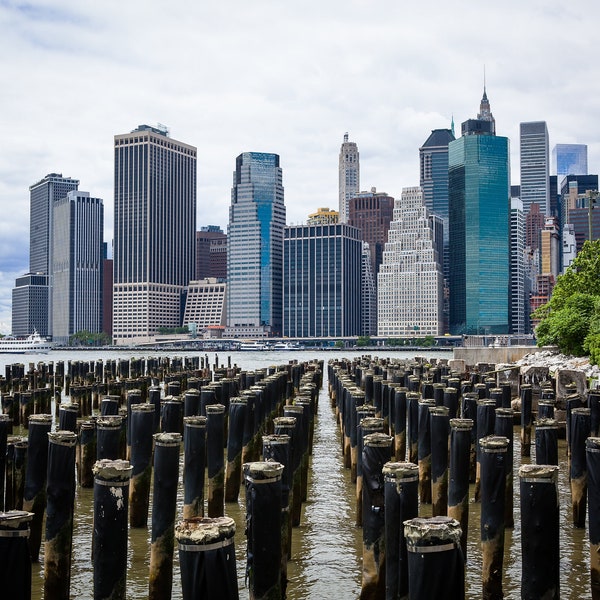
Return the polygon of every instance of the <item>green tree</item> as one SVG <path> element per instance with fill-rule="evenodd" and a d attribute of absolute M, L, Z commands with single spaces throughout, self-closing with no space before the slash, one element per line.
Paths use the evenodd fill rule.
<path fill-rule="evenodd" d="M 105 332 L 93 333 L 87 330 L 81 330 L 70 336 L 69 341 L 69 346 L 90 346 L 94 347 L 101 346 L 110 345 L 111 341 L 110 337 Z"/>
<path fill-rule="evenodd" d="M 358 336 L 356 344 L 359 348 L 360 347 L 370 346 L 372 342 L 370 336 Z"/>
<path fill-rule="evenodd" d="M 580 356 L 590 353 L 591 362 L 597 364 L 600 359 L 600 240 L 586 241 L 582 249 L 573 262 L 558 278 L 549 302 L 532 313 L 532 318 L 541 320 L 535 331 L 539 345 L 557 345 L 562 352 Z"/>

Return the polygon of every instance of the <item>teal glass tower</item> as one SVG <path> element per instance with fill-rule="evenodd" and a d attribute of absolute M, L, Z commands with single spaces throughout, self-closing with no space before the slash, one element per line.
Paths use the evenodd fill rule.
<path fill-rule="evenodd" d="M 509 138 L 495 135 L 495 122 L 491 113 L 485 89 L 478 119 L 468 120 L 462 124 L 462 137 L 448 144 L 449 156 L 450 294 L 450 334 L 507 334 L 509 330 L 510 205 Z"/>
<path fill-rule="evenodd" d="M 279 165 L 279 155 L 267 153 L 247 152 L 239 155 L 236 160 L 229 215 L 227 272 L 228 286 L 227 311 L 227 333 L 239 337 L 260 337 L 282 334 L 282 293 L 283 237 L 285 222 L 284 189 L 282 183 L 282 170 Z"/>

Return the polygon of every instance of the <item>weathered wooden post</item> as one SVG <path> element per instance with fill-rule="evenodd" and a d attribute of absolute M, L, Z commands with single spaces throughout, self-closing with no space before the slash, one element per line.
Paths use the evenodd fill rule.
<path fill-rule="evenodd" d="M 465 600 L 464 563 L 460 542 L 461 536 L 460 526 L 457 521 L 448 517 L 433 517 L 428 519 L 422 518 L 415 518 L 404 523 L 404 532 L 408 553 L 409 600 L 429 600 L 440 598 L 447 600 Z"/>
<path fill-rule="evenodd" d="M 151 404 L 145 403 L 131 405 L 131 412 L 130 450 L 131 466 L 131 481 L 128 487 L 129 497 L 129 514 L 130 526 L 135 528 L 147 526 L 149 507 L 149 500 L 151 487 L 154 408 Z"/>
<path fill-rule="evenodd" d="M 95 600 L 126 600 L 126 591 L 129 482 L 132 469 L 127 460 L 102 460 L 96 462 L 93 468 L 94 476 L 94 526 L 93 549 L 93 587 Z"/>
<path fill-rule="evenodd" d="M 404 533 L 403 522 L 418 517 L 418 466 L 412 463 L 400 462 L 388 462 L 383 466 L 384 486 L 385 551 L 385 566 L 386 598 L 408 598 L 408 563 L 406 543 Z"/>
<path fill-rule="evenodd" d="M 184 470 L 183 474 L 184 492 L 183 519 L 187 520 L 204 516 L 204 492 L 206 457 L 206 416 L 190 416 L 184 418 Z"/>
<path fill-rule="evenodd" d="M 207 518 L 197 517 L 183 520 L 176 526 L 175 533 L 178 544 L 183 600 L 195 600 L 201 598 L 217 598 L 221 600 L 239 600 L 235 552 L 235 522 L 231 517 Z"/>
<path fill-rule="evenodd" d="M 506 451 L 509 443 L 506 438 L 491 435 L 480 439 L 481 483 L 481 535 L 483 562 L 482 569 L 483 599 L 503 598 L 502 585 L 504 545 L 505 511 Z"/>
<path fill-rule="evenodd" d="M 446 516 L 448 509 L 448 474 L 449 452 L 449 435 L 450 431 L 449 414 L 449 408 L 442 406 L 437 406 L 430 409 L 431 445 L 431 473 L 432 507 L 432 516 Z"/>
<path fill-rule="evenodd" d="M 383 473 L 383 465 L 390 461 L 392 449 L 393 437 L 383 433 L 374 433 L 364 437 L 364 443 L 362 463 L 363 479 L 362 497 L 363 545 L 363 561 L 361 598 L 374 598 L 383 595 L 385 588 L 385 524 L 384 507 L 385 489 Z"/>
<path fill-rule="evenodd" d="M 0 512 L 0 580 L 2 584 L 2 596 L 11 600 L 31 600 L 32 588 L 32 573 L 30 555 L 28 544 L 29 524 L 34 516 L 32 512 L 17 510 L 5 512 Z"/>
<path fill-rule="evenodd" d="M 71 558 L 75 485 L 75 448 L 77 441 L 76 433 L 69 431 L 58 431 L 49 434 L 46 523 L 44 569 L 44 597 L 48 599 L 69 600 L 70 594 Z"/>
<path fill-rule="evenodd" d="M 221 404 L 206 405 L 206 437 L 207 459 L 208 492 L 207 511 L 208 517 L 220 517 L 224 515 L 224 478 L 225 472 L 223 447 L 224 449 L 224 417 L 225 407 Z"/>
<path fill-rule="evenodd" d="M 249 582 L 249 596 L 251 600 L 268 600 L 282 597 L 281 574 L 281 477 L 285 466 L 275 462 L 252 462 L 243 464 L 246 493 L 247 529 L 247 571 Z"/>
<path fill-rule="evenodd" d="M 558 467 L 547 465 L 524 465 L 519 468 L 520 486 L 522 567 L 521 586 L 521 598 L 541 598 L 551 600 L 558 600 L 560 596 L 560 560 L 559 527 L 558 476 Z"/>
<path fill-rule="evenodd" d="M 161 600 L 171 597 L 173 568 L 174 533 L 177 495 L 177 488 L 179 473 L 179 456 L 181 440 L 181 433 L 160 433 L 154 435 L 155 444 L 152 525 L 150 557 L 149 600 Z"/>
<path fill-rule="evenodd" d="M 473 419 L 450 419 L 450 462 L 448 490 L 448 515 L 460 523 L 461 535 L 460 544 L 466 561 L 467 555 L 467 535 L 469 527 L 469 469 L 471 453 L 471 432 L 473 425 Z"/>
<path fill-rule="evenodd" d="M 591 592 L 592 600 L 600 600 L 600 437 L 588 437 L 586 441 L 586 459 L 589 482 L 588 491 L 589 500 L 588 505 L 589 529 L 590 559 L 590 572 Z"/>
<path fill-rule="evenodd" d="M 587 480 L 588 476 L 587 472 L 586 455 L 586 440 L 590 435 L 590 409 L 586 408 L 576 408 L 572 410 L 571 421 L 571 446 L 570 477 L 572 504 L 573 523 L 575 527 L 581 528 L 585 528 L 585 523 L 587 503 Z"/>
<path fill-rule="evenodd" d="M 554 418 L 541 418 L 536 421 L 535 436 L 536 458 L 536 464 L 541 465 L 558 465 L 558 424 Z"/>

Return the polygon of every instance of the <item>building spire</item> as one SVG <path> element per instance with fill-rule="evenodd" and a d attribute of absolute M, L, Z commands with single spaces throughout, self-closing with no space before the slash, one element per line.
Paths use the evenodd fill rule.
<path fill-rule="evenodd" d="M 452 113 L 451 122 L 451 132 L 454 137 L 455 135 L 455 128 L 453 115 Z"/>
<path fill-rule="evenodd" d="M 487 95 L 486 91 L 486 87 L 485 66 L 484 67 L 483 94 L 480 105 L 480 111 L 478 115 L 478 119 L 486 121 L 490 121 L 492 124 L 492 134 L 495 135 L 495 120 L 492 114 L 490 104 Z"/>

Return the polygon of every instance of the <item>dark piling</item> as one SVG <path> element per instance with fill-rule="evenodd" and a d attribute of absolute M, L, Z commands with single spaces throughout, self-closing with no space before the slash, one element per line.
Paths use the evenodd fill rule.
<path fill-rule="evenodd" d="M 589 483 L 588 487 L 589 533 L 590 555 L 590 571 L 591 595 L 593 600 L 600 600 L 600 437 L 588 437 L 586 441 L 586 458 Z"/>
<path fill-rule="evenodd" d="M 495 425 L 494 433 L 498 436 L 505 437 L 509 442 L 507 447 L 505 463 L 506 469 L 505 498 L 505 527 L 510 528 L 514 527 L 513 497 L 514 493 L 513 471 L 514 461 L 514 417 L 512 409 L 500 408 L 496 408 Z"/>
<path fill-rule="evenodd" d="M 586 408 L 576 408 L 572 410 L 571 419 L 571 446 L 570 477 L 573 523 L 575 527 L 581 528 L 585 528 L 585 523 L 587 503 L 587 477 L 586 450 L 585 441 L 590 435 L 590 409 Z"/>
<path fill-rule="evenodd" d="M 220 517 L 224 515 L 224 483 L 225 471 L 223 447 L 224 447 L 224 420 L 225 406 L 221 404 L 212 404 L 206 406 L 206 438 L 207 460 L 208 493 L 207 506 L 207 515 L 212 518 L 216 517 Z"/>
<path fill-rule="evenodd" d="M 181 438 L 180 433 L 160 433 L 155 435 L 153 500 L 151 546 L 150 553 L 149 600 L 161 600 L 171 597 L 173 570 L 174 533 L 179 469 L 179 457 Z"/>
<path fill-rule="evenodd" d="M 536 423 L 535 433 L 536 465 L 558 465 L 558 426 L 557 421 L 553 418 L 539 418 Z"/>
<path fill-rule="evenodd" d="M 183 475 L 184 485 L 184 494 L 183 517 L 186 520 L 204 516 L 204 492 L 206 457 L 206 417 L 199 416 L 184 417 L 184 471 Z"/>
<path fill-rule="evenodd" d="M 526 457 L 530 457 L 532 417 L 532 410 L 533 390 L 531 384 L 522 384 L 520 389 L 521 405 L 521 456 Z"/>
<path fill-rule="evenodd" d="M 13 510 L 15 511 L 0 512 L 0 580 L 2 584 L 2 596 L 12 600 L 30 600 L 32 592 L 32 572 L 28 542 L 29 530 L 29 525 L 34 515 L 27 511 Z"/>
<path fill-rule="evenodd" d="M 95 600 L 126 600 L 127 551 L 128 537 L 128 504 L 131 469 L 129 462 L 122 460 L 103 460 L 95 463 L 93 468 L 94 480 L 94 515 L 93 556 L 93 587 Z"/>
<path fill-rule="evenodd" d="M 132 404 L 131 410 L 130 451 L 131 473 L 131 481 L 128 488 L 129 496 L 129 512 L 130 526 L 134 528 L 143 528 L 147 526 L 152 469 L 153 428 L 154 420 L 154 407 L 147 403 Z"/>
<path fill-rule="evenodd" d="M 421 504 L 431 504 L 432 500 L 432 490 L 431 485 L 432 481 L 431 464 L 431 423 L 429 409 L 435 406 L 433 399 L 421 399 L 418 404 L 418 455 L 419 477 L 419 495 Z"/>
<path fill-rule="evenodd" d="M 432 506 L 432 516 L 446 516 L 448 509 L 448 476 L 449 446 L 450 423 L 449 422 L 449 408 L 442 406 L 437 406 L 430 409 L 431 443 L 431 472 Z"/>

